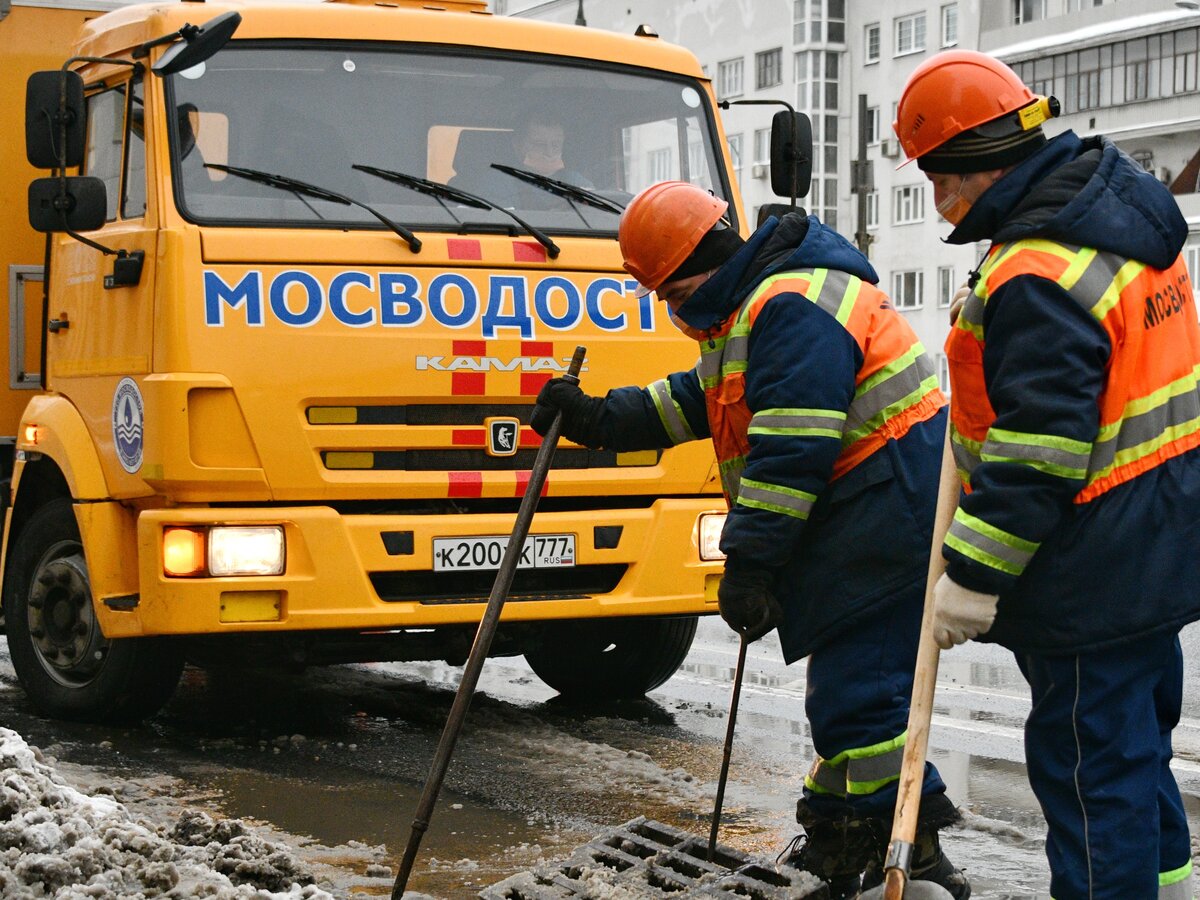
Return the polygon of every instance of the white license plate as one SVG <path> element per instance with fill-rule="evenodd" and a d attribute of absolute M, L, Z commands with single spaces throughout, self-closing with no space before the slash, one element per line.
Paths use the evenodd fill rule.
<path fill-rule="evenodd" d="M 499 570 L 510 536 L 483 536 L 465 538 L 435 538 L 433 542 L 433 571 Z M 526 538 L 516 568 L 549 568 L 575 566 L 575 534 L 552 534 L 548 535 L 531 535 Z"/>

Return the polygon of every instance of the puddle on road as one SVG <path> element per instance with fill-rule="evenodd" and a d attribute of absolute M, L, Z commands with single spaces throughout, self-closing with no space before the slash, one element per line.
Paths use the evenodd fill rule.
<path fill-rule="evenodd" d="M 356 841 L 385 846 L 393 878 L 411 834 L 412 821 L 420 795 L 419 787 L 378 779 L 343 780 L 335 776 L 321 779 L 320 783 L 255 771 L 235 770 L 213 776 L 205 786 L 216 795 L 214 803 L 227 816 L 269 821 L 276 827 L 293 834 L 309 836 L 325 846 L 334 847 Z M 563 856 L 590 836 L 563 829 L 547 821 L 478 804 L 468 798 L 443 790 L 423 839 L 408 889 L 448 898 L 470 896 L 484 887 L 538 863 Z"/>

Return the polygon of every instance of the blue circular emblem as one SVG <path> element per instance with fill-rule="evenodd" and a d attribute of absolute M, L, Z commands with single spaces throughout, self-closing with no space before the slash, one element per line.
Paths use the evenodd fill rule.
<path fill-rule="evenodd" d="M 133 379 L 126 377 L 118 383 L 114 396 L 112 410 L 112 427 L 115 450 L 123 467 L 128 473 L 135 473 L 141 468 L 143 457 L 143 433 L 144 421 L 142 396 L 136 383 Z"/>

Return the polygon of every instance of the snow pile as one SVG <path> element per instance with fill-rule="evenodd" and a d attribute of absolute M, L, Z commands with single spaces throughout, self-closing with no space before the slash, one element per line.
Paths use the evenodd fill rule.
<path fill-rule="evenodd" d="M 88 796 L 66 784 L 17 733 L 0 727 L 0 896 L 17 900 L 122 897 L 209 898 L 235 900 L 240 898 L 332 900 L 332 895 L 314 885 L 314 878 L 286 848 L 255 836 L 238 820 L 215 821 L 201 811 L 186 811 L 172 828 L 135 821 L 123 805 L 106 796 Z"/>

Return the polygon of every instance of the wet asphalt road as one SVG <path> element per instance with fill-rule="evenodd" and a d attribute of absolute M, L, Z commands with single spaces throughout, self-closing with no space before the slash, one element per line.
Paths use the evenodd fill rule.
<path fill-rule="evenodd" d="M 176 696 L 159 716 L 134 730 L 49 722 L 31 715 L 0 642 L 0 721 L 60 760 L 65 773 L 138 784 L 137 796 L 153 795 L 155 816 L 184 804 L 269 824 L 323 871 L 339 896 L 388 895 L 391 877 L 364 867 L 359 854 L 339 850 L 367 846 L 395 865 L 407 842 L 413 814 L 462 670 L 441 664 L 388 664 L 312 669 L 300 676 L 257 673 L 211 675 L 189 668 Z M 707 619 L 681 672 L 645 700 L 584 707 L 564 703 L 517 659 L 488 660 L 408 887 L 438 897 L 463 898 L 540 860 L 557 860 L 604 828 L 643 815 L 707 836 L 737 645 L 719 619 Z M 1005 650 L 973 644 L 943 655 L 930 752 L 967 818 L 944 842 L 951 857 L 969 869 L 977 898 L 1047 898 L 1041 815 L 1025 781 L 1020 725 L 1029 707 L 1023 682 Z M 771 858 L 795 832 L 792 815 L 810 754 L 803 715 L 804 667 L 784 667 L 772 637 L 750 648 L 720 841 Z M 1184 721 L 1176 733 L 1177 769 L 1195 833 L 1200 833 L 1200 675 L 1189 667 Z M 1184 631 L 1186 659 L 1196 659 L 1200 627 Z"/>

